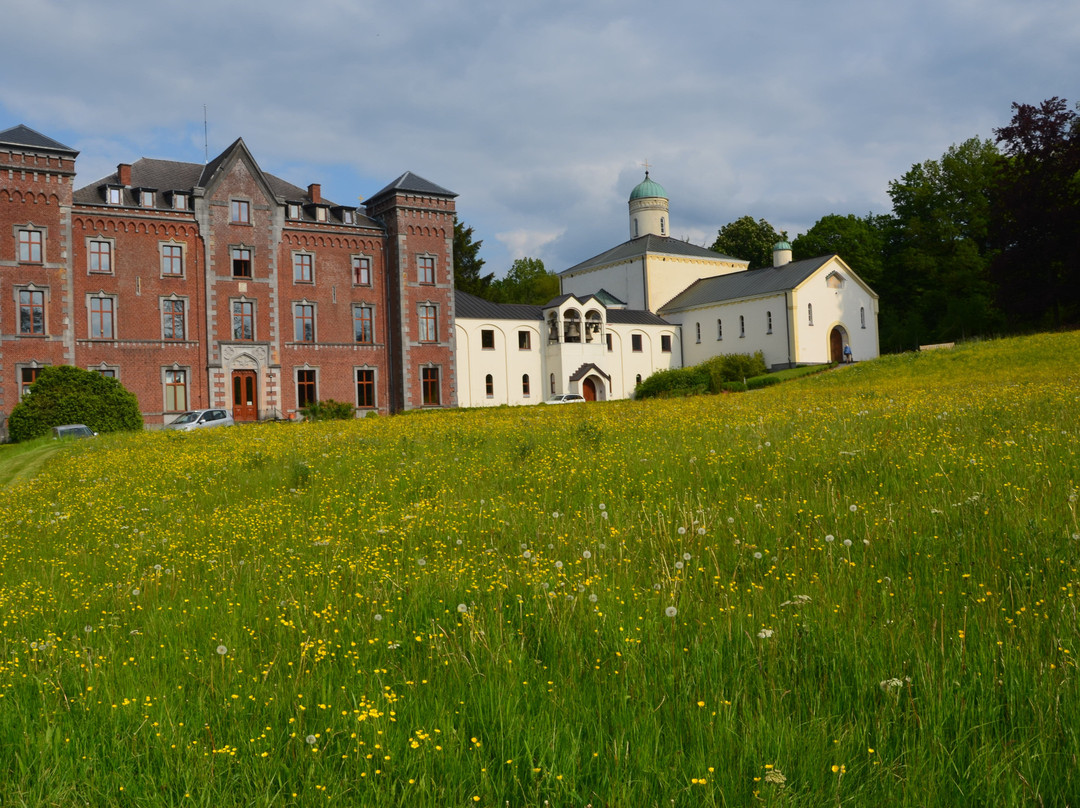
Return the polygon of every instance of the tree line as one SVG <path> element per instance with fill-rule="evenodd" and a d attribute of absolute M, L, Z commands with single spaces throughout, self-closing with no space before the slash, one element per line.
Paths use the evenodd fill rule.
<path fill-rule="evenodd" d="M 1080 321 L 1080 115 L 1056 96 L 1037 105 L 1013 103 L 1011 123 L 994 130 L 994 140 L 973 137 L 949 148 L 943 156 L 914 165 L 902 177 L 889 183 L 892 212 L 884 214 L 828 214 L 790 242 L 795 260 L 836 253 L 880 295 L 880 345 L 885 352 L 913 349 L 922 344 L 952 341 L 968 337 L 1076 326 Z M 472 229 L 459 222 L 454 232 L 456 287 L 493 301 L 542 305 L 559 293 L 558 276 L 547 272 L 539 259 L 517 259 L 504 279 L 485 274 Z M 772 266 L 772 245 L 788 237 L 764 220 L 745 216 L 720 228 L 712 250 L 750 261 L 750 269 Z"/>

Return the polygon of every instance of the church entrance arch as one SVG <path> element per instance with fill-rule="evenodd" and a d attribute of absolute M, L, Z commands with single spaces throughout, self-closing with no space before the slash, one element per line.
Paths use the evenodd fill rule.
<path fill-rule="evenodd" d="M 846 331 L 840 326 L 835 326 L 830 333 L 830 350 L 829 348 L 830 361 L 834 363 L 842 363 L 844 358 L 843 353 L 844 346 L 846 343 Z"/>
<path fill-rule="evenodd" d="M 582 387 L 582 394 L 586 401 L 591 402 L 597 400 L 597 392 L 594 380 L 591 377 L 584 380 Z"/>

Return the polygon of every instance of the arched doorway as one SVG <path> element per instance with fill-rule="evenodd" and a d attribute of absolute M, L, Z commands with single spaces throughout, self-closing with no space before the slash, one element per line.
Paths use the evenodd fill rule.
<path fill-rule="evenodd" d="M 834 363 L 843 363 L 843 350 L 845 342 L 846 333 L 842 327 L 837 326 L 832 329 L 830 336 L 830 361 Z"/>
<path fill-rule="evenodd" d="M 596 386 L 592 378 L 585 379 L 582 385 L 582 394 L 586 401 L 592 402 L 597 400 L 597 393 Z"/>

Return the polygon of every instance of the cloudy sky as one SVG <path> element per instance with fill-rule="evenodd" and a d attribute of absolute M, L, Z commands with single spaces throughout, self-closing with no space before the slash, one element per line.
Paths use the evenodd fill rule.
<path fill-rule="evenodd" d="M 722 225 L 748 213 L 796 236 L 824 215 L 889 211 L 887 186 L 915 163 L 940 156 L 951 145 L 1009 122 L 1011 102 L 1037 103 L 1054 95 L 1080 102 L 1080 4 L 1073 0 L 759 0 L 755 3 L 720 0 L 406 0 L 376 3 L 365 0 L 158 0 L 0 0 L 5 64 L 0 89 L 0 130 L 21 122 L 80 151 L 77 186 L 85 185 L 140 157 L 203 162 L 205 104 L 210 158 L 242 136 L 262 168 L 300 186 L 319 181 L 327 199 L 354 205 L 408 169 L 458 193 L 458 216 L 476 230 L 488 268 L 501 276 L 515 257 L 533 256 L 556 272 L 629 238 L 626 199 L 648 164 L 670 197 L 672 234 L 707 246 Z"/>

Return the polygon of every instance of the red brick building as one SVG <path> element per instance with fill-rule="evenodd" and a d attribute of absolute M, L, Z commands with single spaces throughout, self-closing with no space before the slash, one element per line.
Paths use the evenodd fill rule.
<path fill-rule="evenodd" d="M 408 172 L 367 200 L 366 208 L 337 205 L 323 198 L 318 183 L 302 189 L 262 171 L 240 139 L 207 165 L 148 159 L 118 166 L 116 174 L 75 189 L 75 151 L 22 125 L 0 132 L 0 415 L 5 419 L 43 365 L 70 364 L 115 376 L 137 396 L 147 425 L 166 424 L 186 408 L 228 407 L 238 421 L 290 417 L 307 402 L 330 399 L 352 402 L 358 414 L 455 405 L 452 248 L 456 194 Z"/>

